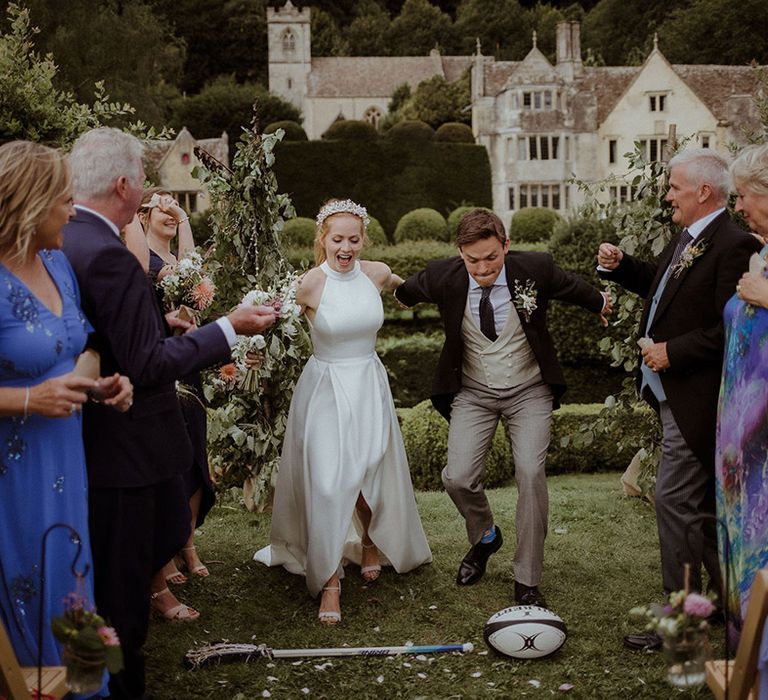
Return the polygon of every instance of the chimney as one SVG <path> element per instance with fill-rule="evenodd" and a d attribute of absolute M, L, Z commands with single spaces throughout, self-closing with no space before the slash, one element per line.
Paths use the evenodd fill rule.
<path fill-rule="evenodd" d="M 575 77 L 579 77 L 582 73 L 582 67 L 580 43 L 580 24 L 576 21 L 565 21 L 557 24 L 556 31 L 556 69 L 567 82 L 571 82 Z"/>

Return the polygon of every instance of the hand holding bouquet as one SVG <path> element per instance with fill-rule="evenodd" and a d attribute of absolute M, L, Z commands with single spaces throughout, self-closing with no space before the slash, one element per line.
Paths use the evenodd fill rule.
<path fill-rule="evenodd" d="M 205 272 L 203 257 L 196 248 L 181 259 L 173 270 L 160 281 L 159 286 L 163 292 L 166 311 L 184 307 L 190 308 L 197 324 L 204 316 L 203 312 L 209 308 L 215 297 L 215 285 Z"/>

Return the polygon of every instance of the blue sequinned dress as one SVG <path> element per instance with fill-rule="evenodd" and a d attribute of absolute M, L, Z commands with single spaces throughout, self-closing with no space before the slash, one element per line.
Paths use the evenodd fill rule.
<path fill-rule="evenodd" d="M 80 570 L 92 565 L 88 528 L 87 483 L 80 414 L 67 418 L 47 418 L 39 415 L 0 417 L 0 615 L 21 665 L 37 666 L 39 610 L 43 615 L 43 664 L 60 665 L 60 646 L 51 633 L 50 618 L 62 614 L 64 596 L 76 590 L 77 583 L 71 571 L 71 563 L 78 549 L 68 530 L 56 529 L 47 538 L 44 601 L 39 601 L 41 538 L 46 529 L 54 523 L 70 524 L 81 535 L 82 551 L 76 567 Z M 61 296 L 63 313 L 58 317 L 38 300 L 20 280 L 0 264 L 0 387 L 33 386 L 71 371 L 91 329 L 81 310 L 76 277 L 61 251 L 42 251 L 40 255 Z M 80 591 L 93 601 L 92 577 L 89 573 Z M 106 683 L 100 694 L 107 694 Z"/>

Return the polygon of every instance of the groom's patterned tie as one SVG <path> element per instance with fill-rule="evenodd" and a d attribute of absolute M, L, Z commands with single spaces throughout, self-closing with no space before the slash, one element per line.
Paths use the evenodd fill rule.
<path fill-rule="evenodd" d="M 670 263 L 670 268 L 673 268 L 679 261 L 685 249 L 692 240 L 693 242 L 693 238 L 686 227 L 682 232 L 678 243 Z"/>
<path fill-rule="evenodd" d="M 479 308 L 480 326 L 481 332 L 493 342 L 498 338 L 496 331 L 493 307 L 490 298 L 493 286 L 482 287 L 482 293 Z"/>

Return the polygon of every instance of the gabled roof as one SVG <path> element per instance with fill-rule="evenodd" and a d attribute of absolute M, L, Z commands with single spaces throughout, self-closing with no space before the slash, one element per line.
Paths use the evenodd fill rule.
<path fill-rule="evenodd" d="M 438 75 L 449 81 L 457 80 L 471 64 L 472 56 L 441 56 L 435 53 L 429 56 L 405 57 L 327 57 L 313 58 L 311 70 L 308 79 L 308 97 L 380 97 L 389 98 L 398 86 L 406 81 L 413 89 L 421 82 Z"/>
<path fill-rule="evenodd" d="M 195 145 L 200 146 L 218 160 L 226 164 L 229 164 L 228 143 L 228 138 L 225 131 L 221 137 L 197 140 L 193 138 L 187 128 L 183 127 L 178 133 L 174 140 L 151 140 L 146 142 L 144 154 L 145 160 L 159 170 L 172 151 L 185 146 L 190 149 L 190 154 L 193 158 L 192 150 Z"/>

